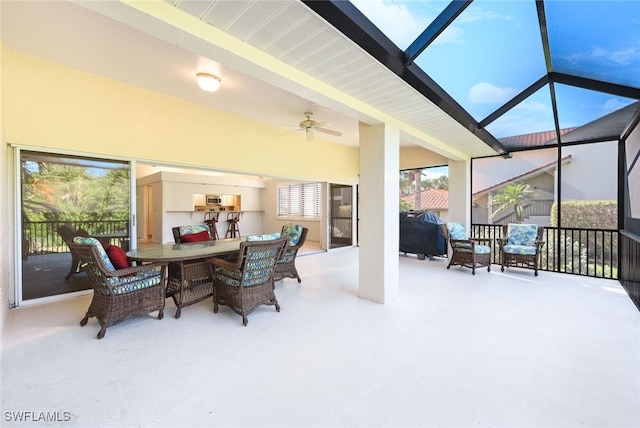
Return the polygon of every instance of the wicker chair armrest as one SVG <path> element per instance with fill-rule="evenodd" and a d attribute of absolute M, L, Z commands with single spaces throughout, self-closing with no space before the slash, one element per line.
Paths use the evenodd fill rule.
<path fill-rule="evenodd" d="M 209 262 L 214 265 L 214 269 L 216 267 L 222 267 L 231 270 L 237 270 L 239 266 L 238 265 L 238 261 L 234 262 L 232 262 L 217 257 L 209 258 Z"/>
<path fill-rule="evenodd" d="M 127 268 L 115 270 L 114 271 L 105 269 L 99 265 L 100 268 L 107 277 L 115 277 L 115 278 L 127 276 L 131 276 L 136 275 L 140 273 L 145 273 L 153 270 L 159 267 L 163 267 L 169 264 L 166 262 L 156 262 Z"/>
<path fill-rule="evenodd" d="M 472 239 L 463 239 L 465 240 L 459 239 L 449 239 L 450 243 L 453 244 L 460 243 L 464 243 L 468 244 L 472 243 Z"/>
<path fill-rule="evenodd" d="M 536 239 L 535 244 L 538 248 L 542 248 L 545 244 L 545 241 L 543 240 L 537 240 Z"/>
<path fill-rule="evenodd" d="M 450 239 L 450 244 L 451 246 L 454 251 L 458 248 L 469 248 L 473 252 L 475 251 L 475 247 L 476 243 L 473 239 L 469 239 L 461 240 Z"/>

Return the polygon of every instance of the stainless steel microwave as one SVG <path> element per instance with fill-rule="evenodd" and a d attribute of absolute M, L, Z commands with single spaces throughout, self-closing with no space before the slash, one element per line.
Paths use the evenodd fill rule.
<path fill-rule="evenodd" d="M 207 195 L 206 198 L 206 204 L 209 205 L 221 204 L 222 200 L 221 196 L 217 195 Z"/>

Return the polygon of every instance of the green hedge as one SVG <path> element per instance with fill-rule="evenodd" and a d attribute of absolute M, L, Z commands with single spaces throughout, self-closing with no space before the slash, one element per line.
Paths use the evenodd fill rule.
<path fill-rule="evenodd" d="M 562 202 L 562 226 L 570 228 L 603 229 L 618 229 L 618 206 L 617 201 L 611 200 L 587 200 L 583 201 L 571 200 Z M 551 225 L 557 227 L 558 225 L 557 221 L 558 207 L 557 202 L 554 202 L 551 209 Z"/>

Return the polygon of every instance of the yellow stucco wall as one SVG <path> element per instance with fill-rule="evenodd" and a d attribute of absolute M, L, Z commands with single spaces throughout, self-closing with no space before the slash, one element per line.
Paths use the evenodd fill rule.
<path fill-rule="evenodd" d="M 310 145 L 297 134 L 284 135 L 281 128 L 246 119 L 63 66 L 6 49 L 4 53 L 4 84 L 5 141 L 12 144 L 127 158 L 215 168 L 231 171 L 351 184 L 357 181 L 359 162 L 357 148 L 316 140 Z"/>
<path fill-rule="evenodd" d="M 400 156 L 399 161 L 401 170 L 421 168 L 447 165 L 449 161 L 446 157 L 442 156 L 422 147 L 400 147 Z"/>

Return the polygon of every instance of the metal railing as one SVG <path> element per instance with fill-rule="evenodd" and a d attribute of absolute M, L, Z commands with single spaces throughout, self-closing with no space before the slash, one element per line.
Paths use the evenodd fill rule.
<path fill-rule="evenodd" d="M 549 216 L 553 206 L 554 200 L 533 200 L 530 204 L 523 206 L 523 218 L 528 218 L 532 216 Z M 515 213 L 511 212 L 502 217 L 493 220 L 495 224 L 501 224 L 516 223 L 517 219 Z"/>
<path fill-rule="evenodd" d="M 27 258 L 30 255 L 68 252 L 69 250 L 62 238 L 57 231 L 59 227 L 66 224 L 76 229 L 85 229 L 90 235 L 97 234 L 105 234 L 122 232 L 127 234 L 129 230 L 129 224 L 128 220 L 110 220 L 108 221 L 47 221 L 27 222 L 23 223 L 23 235 L 22 250 L 23 258 Z"/>
<path fill-rule="evenodd" d="M 540 256 L 540 270 L 611 279 L 618 279 L 618 247 L 619 231 L 611 229 L 591 229 L 569 228 L 545 227 L 544 236 L 545 243 Z M 502 225 L 494 224 L 472 224 L 472 237 L 491 239 L 490 246 L 492 250 L 492 263 L 501 264 L 498 240 L 502 235 Z"/>

